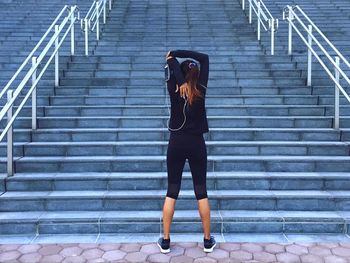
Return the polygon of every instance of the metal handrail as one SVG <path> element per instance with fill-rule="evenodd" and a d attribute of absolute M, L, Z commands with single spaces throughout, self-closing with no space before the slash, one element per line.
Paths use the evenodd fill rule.
<path fill-rule="evenodd" d="M 252 18 L 253 10 L 257 17 L 257 38 L 260 42 L 261 38 L 261 26 L 263 27 L 265 31 L 270 31 L 271 33 L 271 55 L 274 55 L 275 43 L 275 33 L 278 29 L 279 25 L 279 20 L 274 18 L 271 13 L 262 0 L 248 0 L 249 2 L 249 24 L 252 24 Z M 245 10 L 245 0 L 242 0 L 242 9 Z"/>
<path fill-rule="evenodd" d="M 350 64 L 347 60 L 314 23 L 298 5 L 294 6 L 289 5 L 284 8 L 283 15 L 283 20 L 287 21 L 289 25 L 288 40 L 288 54 L 292 56 L 292 31 L 295 30 L 308 49 L 308 59 L 307 85 L 311 87 L 312 81 L 312 56 L 314 55 L 318 61 L 334 83 L 335 85 L 334 128 L 339 129 L 340 107 L 340 90 L 349 103 L 350 101 L 350 97 L 340 83 L 340 74 L 350 86 L 350 79 L 340 67 L 340 62 L 343 62 L 350 70 Z M 313 48 L 313 42 L 315 42 L 318 47 L 322 52 L 322 53 L 334 67 L 334 75 L 324 62 Z M 313 33 L 313 28 L 337 55 L 334 60 Z M 307 34 L 307 40 L 303 35 L 294 22 L 294 20 L 297 20 Z M 300 17 L 298 16 L 297 11 L 310 23 L 307 27 Z"/>
<path fill-rule="evenodd" d="M 100 19 L 102 12 L 103 14 L 103 24 L 107 23 L 106 22 L 107 10 L 106 12 L 107 0 L 94 0 L 90 8 L 85 17 L 81 22 L 81 28 L 85 33 L 85 55 L 88 56 L 89 54 L 89 31 L 93 31 L 92 32 L 96 29 L 96 39 L 99 40 L 100 38 Z M 112 0 L 108 0 L 109 6 L 109 11 L 111 10 L 112 6 Z"/>
<path fill-rule="evenodd" d="M 0 137 L 1 142 L 7 134 L 7 172 L 9 176 L 12 176 L 14 172 L 13 161 L 13 124 L 27 101 L 32 96 L 32 128 L 34 131 L 37 127 L 37 100 L 36 89 L 39 82 L 54 58 L 55 62 L 55 86 L 59 86 L 59 50 L 69 33 L 71 33 L 71 55 L 74 55 L 75 51 L 75 34 L 74 27 L 75 23 L 79 18 L 79 10 L 77 6 L 72 6 L 69 8 L 65 6 L 36 46 L 17 71 L 10 81 L 5 87 L 3 93 L 7 92 L 7 102 L 0 111 L 0 121 L 4 120 L 5 115 L 7 115 L 7 123 L 5 127 L 1 132 Z M 32 66 L 28 71 L 14 91 L 9 89 L 10 86 L 30 59 L 32 60 Z M 26 94 L 24 98 L 20 103 L 14 114 L 13 113 L 13 108 L 14 104 L 30 79 L 32 80 L 31 87 Z M 53 34 L 44 48 L 37 58 L 33 56 L 34 52 L 38 49 L 43 41 L 47 39 L 48 34 L 52 31 L 53 27 L 55 29 Z M 37 74 L 40 65 L 45 59 L 45 63 L 38 76 Z M 48 54 L 52 47 L 55 47 L 50 56 Z M 63 17 L 64 11 L 69 11 L 67 16 Z M 62 17 L 63 19 L 59 25 L 56 24 Z M 62 37 L 60 36 L 62 32 L 64 32 Z"/>

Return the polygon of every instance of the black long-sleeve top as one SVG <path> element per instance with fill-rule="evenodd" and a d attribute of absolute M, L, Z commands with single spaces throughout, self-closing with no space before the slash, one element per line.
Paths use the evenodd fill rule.
<path fill-rule="evenodd" d="M 209 70 L 209 56 L 205 54 L 197 52 L 184 50 L 170 51 L 170 54 L 173 58 L 168 60 L 167 62 L 170 69 L 170 77 L 167 83 L 167 86 L 170 97 L 171 105 L 171 116 L 169 126 L 172 129 L 177 129 L 182 125 L 184 120 L 183 111 L 185 100 L 180 95 L 180 91 L 176 92 L 176 83 L 179 87 L 186 82 L 179 63 L 175 57 L 184 58 L 192 58 L 200 63 L 200 73 L 197 88 L 202 92 L 202 97 L 195 99 L 191 105 L 187 104 L 185 114 L 186 112 L 186 121 L 182 129 L 175 132 L 177 133 L 184 132 L 194 134 L 202 134 L 209 131 L 207 118 L 206 114 L 205 103 L 206 87 L 207 89 Z"/>

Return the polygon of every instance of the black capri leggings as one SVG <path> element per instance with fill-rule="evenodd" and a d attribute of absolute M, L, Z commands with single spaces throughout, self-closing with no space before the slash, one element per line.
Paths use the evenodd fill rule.
<path fill-rule="evenodd" d="M 175 133 L 171 132 L 167 152 L 167 163 L 168 183 L 167 196 L 177 200 L 180 189 L 183 170 L 186 159 L 188 160 L 192 176 L 195 194 L 197 200 L 207 198 L 206 180 L 207 168 L 207 152 L 205 142 L 203 135 L 197 135 L 182 133 Z"/>

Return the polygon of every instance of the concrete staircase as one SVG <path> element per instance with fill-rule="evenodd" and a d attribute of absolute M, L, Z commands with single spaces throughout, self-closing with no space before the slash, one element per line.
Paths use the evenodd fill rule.
<path fill-rule="evenodd" d="M 38 87 L 39 101 L 38 131 L 30 130 L 30 107 L 26 108 L 16 123 L 15 166 L 16 176 L 3 179 L 3 193 L 0 197 L 0 234 L 74 234 L 161 233 L 161 210 L 166 188 L 166 166 L 165 157 L 168 135 L 166 124 L 168 113 L 165 103 L 165 91 L 163 71 L 164 57 L 167 51 L 173 49 L 193 49 L 210 54 L 210 77 L 207 95 L 207 109 L 210 131 L 206 136 L 208 151 L 208 184 L 213 220 L 212 231 L 224 235 L 232 233 L 347 233 L 350 195 L 349 172 L 350 111 L 348 106 L 342 107 L 341 130 L 332 130 L 333 110 L 332 87 L 326 78 L 317 78 L 312 88 L 306 86 L 303 56 L 288 56 L 283 38 L 286 31 L 280 29 L 276 55 L 270 57 L 264 38 L 261 44 L 256 41 L 254 26 L 249 26 L 237 0 L 179 1 L 119 1 L 115 2 L 99 42 L 94 45 L 93 55 L 84 57 L 81 41 L 79 55 L 62 60 L 62 76 L 59 88 L 54 88 L 52 75 Z M 202 232 L 187 163 L 184 178 L 172 229 L 172 233 L 189 233 Z M 5 172 L 6 144 L 2 143 L 0 147 L 1 160 L 0 169 Z M 13 55 L 3 54 L 0 66 L 12 64 Z M 273 7 L 280 14 L 284 2 L 275 0 Z M 310 8 L 325 8 L 320 1 L 308 3 Z M 28 26 L 29 35 L 39 31 Z M 324 18 L 332 15 L 325 12 Z"/>

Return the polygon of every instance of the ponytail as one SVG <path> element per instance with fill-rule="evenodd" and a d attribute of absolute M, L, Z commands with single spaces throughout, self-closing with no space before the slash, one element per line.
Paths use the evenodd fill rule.
<path fill-rule="evenodd" d="M 197 63 L 191 60 L 187 60 L 181 63 L 181 69 L 185 77 L 185 79 L 189 87 L 187 94 L 187 98 L 189 105 L 192 105 L 195 100 L 199 98 L 204 97 L 203 96 L 198 88 L 197 88 L 199 76 L 200 71 L 198 66 Z"/>

